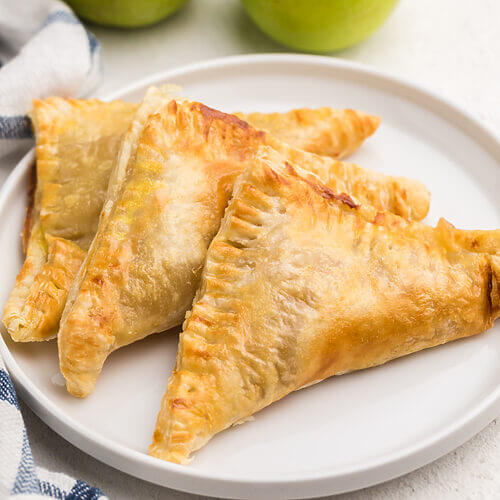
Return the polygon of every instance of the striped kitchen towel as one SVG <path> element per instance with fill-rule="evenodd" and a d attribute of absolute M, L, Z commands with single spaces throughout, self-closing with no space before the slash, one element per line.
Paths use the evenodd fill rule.
<path fill-rule="evenodd" d="M 58 0 L 0 0 L 0 159 L 11 152 L 22 148 L 27 149 L 32 143 L 30 123 L 27 114 L 31 107 L 33 98 L 43 98 L 54 95 L 66 97 L 85 96 L 96 86 L 100 79 L 100 46 L 95 37 L 89 33 L 67 6 Z"/>
<path fill-rule="evenodd" d="M 52 498 L 68 500 L 107 500 L 99 489 L 92 487 L 81 481 L 73 479 L 63 474 L 50 472 L 35 466 L 15 391 L 10 378 L 0 356 L 0 499 L 25 500 L 32 500 L 44 498 Z"/>

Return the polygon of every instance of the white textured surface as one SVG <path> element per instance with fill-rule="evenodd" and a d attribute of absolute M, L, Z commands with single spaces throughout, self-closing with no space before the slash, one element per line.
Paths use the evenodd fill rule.
<path fill-rule="evenodd" d="M 500 4 L 497 0 L 402 0 L 392 17 L 382 29 L 362 45 L 342 52 L 338 56 L 371 65 L 427 86 L 462 105 L 500 133 L 500 64 L 500 31 L 498 27 Z M 151 28 L 135 31 L 123 31 L 92 28 L 102 42 L 105 78 L 98 94 L 104 95 L 136 79 L 161 70 L 200 60 L 232 54 L 283 51 L 284 49 L 270 41 L 247 21 L 236 0 L 192 0 L 188 7 L 172 19 Z M 352 499 L 500 498 L 500 434 L 498 426 L 494 421 L 478 436 L 448 455 L 433 463 L 403 477 L 369 489 L 342 497 Z M 151 485 L 116 471 L 82 453 L 50 430 L 27 408 L 23 408 L 35 458 L 41 466 L 73 475 L 101 487 L 111 498 L 167 498 L 190 499 L 196 497 Z M 10 168 L 11 164 L 0 164 L 0 182 Z"/>

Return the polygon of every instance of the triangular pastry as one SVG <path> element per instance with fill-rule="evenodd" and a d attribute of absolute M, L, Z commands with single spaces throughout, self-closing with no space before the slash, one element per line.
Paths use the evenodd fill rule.
<path fill-rule="evenodd" d="M 382 364 L 394 358 L 488 330 L 500 313 L 500 231 L 459 231 L 443 220 L 434 228 L 356 203 L 348 196 L 332 190 L 273 151 L 264 148 L 260 156 L 239 179 L 219 231 L 209 247 L 200 287 L 180 337 L 176 364 L 161 405 L 150 453 L 157 458 L 185 464 L 193 453 L 217 433 L 246 418 L 289 393 L 334 375 Z"/>
<path fill-rule="evenodd" d="M 150 118 L 138 142 L 137 152 L 128 165 L 122 164 L 114 177 L 124 181 L 110 184 L 110 191 L 115 194 L 106 202 L 101 223 L 88 255 L 69 293 L 58 337 L 60 365 L 70 393 L 82 397 L 91 393 L 106 357 L 114 350 L 153 333 L 165 330 L 181 323 L 192 302 L 199 280 L 208 245 L 217 231 L 236 178 L 253 159 L 261 144 L 270 144 L 291 160 L 296 160 L 323 178 L 330 187 L 340 192 L 347 192 L 364 202 L 370 202 L 379 208 L 424 216 L 428 207 L 429 198 L 427 190 L 418 182 L 368 171 L 356 166 L 293 149 L 233 116 L 222 113 L 198 103 L 172 101 L 160 112 Z"/>
<path fill-rule="evenodd" d="M 128 127 L 136 109 L 136 105 L 119 101 L 105 103 L 98 101 L 84 101 L 54 97 L 44 100 L 35 100 L 31 118 L 36 138 L 36 190 L 33 207 L 29 207 L 23 238 L 25 242 L 26 260 L 16 280 L 15 286 L 4 309 L 3 321 L 12 338 L 17 341 L 44 340 L 55 336 L 69 287 L 96 232 L 100 213 L 105 196 L 112 164 L 120 146 L 121 139 Z"/>
<path fill-rule="evenodd" d="M 95 234 L 107 188 L 111 169 L 120 146 L 122 136 L 129 127 L 138 105 L 119 101 L 109 102 L 54 98 L 35 100 L 32 117 L 37 146 L 36 206 L 29 205 L 23 237 L 26 260 L 4 312 L 3 321 L 14 340 L 23 342 L 47 340 L 55 337 L 69 288 Z M 376 130 L 380 121 L 378 117 L 355 111 L 320 108 L 294 110 L 287 113 L 253 113 L 241 116 L 272 133 L 292 146 L 335 157 L 342 157 L 352 152 Z"/>

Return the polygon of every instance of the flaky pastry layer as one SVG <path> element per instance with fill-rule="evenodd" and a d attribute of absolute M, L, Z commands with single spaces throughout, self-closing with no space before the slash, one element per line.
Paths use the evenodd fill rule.
<path fill-rule="evenodd" d="M 32 119 L 36 140 L 36 188 L 33 199 L 33 205 L 29 207 L 23 233 L 26 258 L 4 310 L 3 321 L 12 338 L 21 342 L 46 340 L 55 337 L 69 287 L 84 257 L 97 228 L 100 210 L 105 197 L 110 171 L 122 137 L 136 109 L 136 105 L 118 101 L 105 103 L 96 100 L 86 101 L 54 97 L 44 100 L 35 100 Z"/>

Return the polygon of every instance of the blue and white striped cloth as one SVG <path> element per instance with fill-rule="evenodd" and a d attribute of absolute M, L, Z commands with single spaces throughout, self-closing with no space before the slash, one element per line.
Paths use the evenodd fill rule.
<path fill-rule="evenodd" d="M 83 96 L 89 93 L 99 82 L 101 73 L 100 62 L 100 46 L 95 37 L 87 31 L 70 9 L 63 3 L 57 0 L 0 0 L 0 160 L 8 154 L 22 148 L 26 149 L 33 143 L 29 121 L 26 115 L 30 109 L 33 98 L 43 98 L 54 95 L 66 97 Z"/>
<path fill-rule="evenodd" d="M 13 385 L 0 357 L 0 499 L 27 500 L 33 500 L 41 498 L 52 498 L 68 500 L 107 500 L 99 488 L 91 487 L 82 481 L 73 479 L 63 474 L 50 472 L 35 466 L 21 412 Z"/>
<path fill-rule="evenodd" d="M 96 38 L 86 30 L 66 5 L 56 0 L 0 0 L 0 160 L 13 151 L 29 147 L 33 143 L 29 121 L 26 114 L 30 110 L 32 98 L 43 98 L 51 95 L 70 96 L 80 96 L 89 93 L 97 84 L 100 77 L 100 50 Z M 96 500 L 105 498 L 100 490 L 62 474 L 49 472 L 35 466 L 21 412 L 12 382 L 0 357 L 0 499 L 12 498 L 18 500 L 49 498 L 73 500 Z"/>

